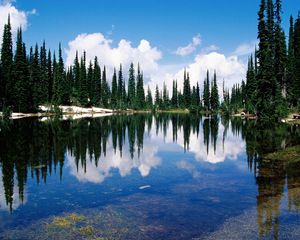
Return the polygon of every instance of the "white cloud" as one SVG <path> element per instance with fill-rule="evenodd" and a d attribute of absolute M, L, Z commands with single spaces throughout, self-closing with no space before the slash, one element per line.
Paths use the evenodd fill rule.
<path fill-rule="evenodd" d="M 201 54 L 206 54 L 220 50 L 219 49 L 219 47 L 215 45 L 211 45 L 207 47 L 201 49 Z"/>
<path fill-rule="evenodd" d="M 160 158 L 156 156 L 158 149 L 158 145 L 153 142 L 152 139 L 147 138 L 145 140 L 143 149 L 140 153 L 139 158 L 136 152 L 133 159 L 131 158 L 128 144 L 124 144 L 123 149 L 122 158 L 119 151 L 115 152 L 110 141 L 108 145 L 106 156 L 102 156 L 99 160 L 98 166 L 95 166 L 94 162 L 90 161 L 86 161 L 86 173 L 82 167 L 77 170 L 75 158 L 69 153 L 67 155 L 67 166 L 69 167 L 71 175 L 75 176 L 79 182 L 83 182 L 102 183 L 106 178 L 110 177 L 113 169 L 118 169 L 120 176 L 123 177 L 130 175 L 133 169 L 138 169 L 142 177 L 145 177 L 149 175 L 152 168 L 159 166 L 161 162 Z M 87 155 L 87 159 L 90 157 Z"/>
<path fill-rule="evenodd" d="M 28 12 L 23 11 L 18 9 L 14 6 L 11 3 L 15 1 L 3 1 L 0 5 L 0 20 L 1 18 L 0 25 L 0 40 L 2 43 L 2 38 L 4 26 L 7 22 L 8 15 L 10 15 L 11 24 L 12 28 L 12 34 L 15 35 L 17 31 L 17 29 L 21 26 L 24 32 L 27 29 L 28 25 L 28 16 L 31 15 L 36 14 L 36 10 L 34 9 Z"/>
<path fill-rule="evenodd" d="M 112 40 L 108 39 L 101 33 L 95 33 L 91 34 L 80 34 L 73 40 L 68 43 L 68 47 L 65 51 L 67 56 L 66 61 L 67 66 L 73 63 L 77 50 L 80 56 L 85 50 L 86 52 L 87 61 L 93 60 L 95 56 L 97 56 L 101 64 L 105 64 L 108 69 L 108 73 L 112 73 L 113 67 L 118 67 L 122 62 L 124 71 L 128 71 L 127 70 L 132 61 L 136 66 L 139 63 L 143 71 L 146 80 L 151 78 L 152 73 L 158 71 L 158 65 L 157 61 L 162 58 L 162 53 L 156 47 L 152 47 L 149 41 L 145 40 L 141 40 L 137 47 L 133 47 L 130 41 L 123 39 L 118 43 L 117 47 L 112 47 Z"/>
<path fill-rule="evenodd" d="M 242 56 L 248 55 L 254 52 L 255 48 L 257 45 L 257 41 L 253 41 L 249 43 L 244 43 L 238 46 L 233 53 L 233 55 Z"/>
<path fill-rule="evenodd" d="M 207 68 L 212 74 L 216 69 L 219 89 L 221 93 L 223 78 L 227 88 L 231 88 L 235 83 L 239 83 L 245 78 L 246 70 L 246 63 L 237 55 L 225 56 L 215 44 L 201 50 L 199 54 L 195 57 L 192 63 L 167 65 L 158 63 L 162 58 L 162 53 L 157 47 L 152 47 L 150 42 L 146 40 L 141 40 L 137 46 L 132 46 L 131 42 L 124 39 L 120 40 L 117 46 L 113 46 L 113 41 L 105 36 L 101 33 L 94 33 L 92 34 L 80 34 L 73 40 L 68 43 L 68 46 L 65 50 L 67 56 L 66 61 L 66 65 L 72 65 L 77 50 L 80 55 L 86 51 L 88 61 L 94 59 L 94 56 L 97 56 L 102 66 L 107 65 L 109 80 L 111 77 L 113 67 L 118 67 L 121 62 L 123 64 L 124 76 L 127 77 L 127 71 L 130 63 L 132 62 L 136 65 L 139 62 L 143 71 L 145 84 L 150 86 L 153 92 L 157 83 L 161 89 L 164 81 L 168 88 L 172 90 L 172 83 L 174 79 L 178 79 L 178 86 L 181 88 L 183 84 L 183 72 L 185 67 L 189 71 L 190 77 L 191 85 L 196 85 L 197 81 L 203 89 L 203 82 L 206 76 Z M 198 35 L 193 40 L 194 45 L 200 44 L 201 41 Z"/>
<path fill-rule="evenodd" d="M 191 43 L 186 46 L 182 47 L 178 47 L 178 48 L 175 53 L 180 56 L 186 56 L 191 54 L 191 53 L 195 52 L 197 48 L 201 43 L 202 39 L 201 41 L 201 38 L 199 33 L 198 35 L 194 36 Z"/>
<path fill-rule="evenodd" d="M 203 88 L 203 82 L 206 76 L 206 71 L 209 70 L 211 78 L 216 69 L 217 77 L 217 81 L 219 89 L 220 95 L 222 90 L 223 78 L 224 80 L 226 88 L 230 88 L 236 83 L 240 83 L 245 77 L 247 67 L 245 63 L 237 56 L 227 56 L 221 53 L 215 51 L 205 54 L 201 53 L 195 57 L 194 61 L 186 65 L 186 68 L 182 67 L 182 65 L 178 65 L 166 66 L 166 68 L 163 66 L 160 67 L 160 71 L 152 74 L 150 85 L 153 90 L 156 84 L 161 87 L 164 81 L 169 89 L 172 89 L 172 83 L 174 79 L 177 79 L 179 88 L 181 89 L 183 85 L 183 76 L 185 68 L 189 73 L 191 85 L 195 86 L 197 82 L 200 84 L 200 90 L 204 89 Z"/>

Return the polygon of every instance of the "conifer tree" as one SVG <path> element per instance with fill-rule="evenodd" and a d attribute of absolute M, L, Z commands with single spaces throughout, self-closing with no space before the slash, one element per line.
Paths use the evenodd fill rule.
<path fill-rule="evenodd" d="M 88 104 L 88 92 L 87 81 L 86 64 L 86 54 L 85 51 L 83 55 L 81 58 L 80 62 L 79 83 L 79 101 L 82 106 L 87 106 Z M 75 74 L 75 82 L 76 80 L 76 72 Z M 75 71 L 77 70 L 75 67 Z"/>
<path fill-rule="evenodd" d="M 109 86 L 107 82 L 106 75 L 106 68 L 105 65 L 103 70 L 102 77 L 102 84 L 101 88 L 102 92 L 101 94 L 102 102 L 103 107 L 107 108 L 109 105 L 110 101 L 109 97 L 110 99 L 110 93 Z"/>
<path fill-rule="evenodd" d="M 81 88 L 80 77 L 80 65 L 78 56 L 78 52 L 76 50 L 76 55 L 74 61 L 73 69 L 74 77 L 74 90 L 73 88 L 74 96 L 75 98 L 79 99 L 80 95 Z"/>
<path fill-rule="evenodd" d="M 118 107 L 121 108 L 122 108 L 124 104 L 123 99 L 123 86 L 124 82 L 123 84 L 123 78 L 122 65 L 121 63 L 119 68 L 118 75 L 118 87 L 117 91 L 118 101 Z"/>
<path fill-rule="evenodd" d="M 135 72 L 133 63 L 131 63 L 129 70 L 128 87 L 128 106 L 131 108 L 135 108 L 136 97 L 136 93 L 135 76 Z"/>
<path fill-rule="evenodd" d="M 137 77 L 136 94 L 136 107 L 139 109 L 143 109 L 145 105 L 145 95 L 144 88 L 143 75 L 140 70 L 140 66 L 138 65 Z"/>
<path fill-rule="evenodd" d="M 183 90 L 184 106 L 185 108 L 189 108 L 191 103 L 191 89 L 190 84 L 189 73 L 186 73 L 186 69 L 184 72 L 184 81 Z"/>
<path fill-rule="evenodd" d="M 162 105 L 163 109 L 168 109 L 169 107 L 169 95 L 166 84 L 165 83 L 164 81 L 163 88 L 162 96 L 163 106 Z"/>
<path fill-rule="evenodd" d="M 41 75 L 41 71 L 39 61 L 40 63 L 39 48 L 37 44 L 36 43 L 34 52 L 33 57 L 31 60 L 30 65 L 31 81 L 33 85 L 33 100 L 34 108 L 36 109 L 41 102 L 42 100 L 42 91 L 43 91 Z"/>
<path fill-rule="evenodd" d="M 199 84 L 197 81 L 196 88 L 196 102 L 197 108 L 199 106 L 200 102 L 200 89 Z"/>
<path fill-rule="evenodd" d="M 287 66 L 287 85 L 288 101 L 293 105 L 297 104 L 294 97 L 293 84 L 295 80 L 295 51 L 294 46 L 295 48 L 294 41 L 294 20 L 292 16 L 290 16 L 290 20 L 289 37 L 288 51 Z"/>
<path fill-rule="evenodd" d="M 203 101 L 204 109 L 207 111 L 211 110 L 210 109 L 210 85 L 209 72 L 207 69 L 207 75 L 205 80 L 204 80 L 203 97 Z"/>
<path fill-rule="evenodd" d="M 156 85 L 155 92 L 155 107 L 158 108 L 160 107 L 160 94 L 159 90 L 158 85 Z"/>
<path fill-rule="evenodd" d="M 117 103 L 118 95 L 117 97 L 118 92 L 117 79 L 116 69 L 114 67 L 114 71 L 112 79 L 112 83 L 111 98 L 111 104 L 112 108 L 116 108 L 117 107 Z"/>
<path fill-rule="evenodd" d="M 12 99 L 14 107 L 14 111 L 22 112 L 26 112 L 30 111 L 29 106 L 29 93 L 30 89 L 29 88 L 27 59 L 26 58 L 26 50 L 22 40 L 22 30 L 23 29 L 19 28 L 17 34 L 16 51 L 14 56 L 14 60 L 12 70 L 12 80 L 13 84 L 10 88 L 11 99 Z"/>
<path fill-rule="evenodd" d="M 298 105 L 299 108 L 300 104 L 300 61 L 300 13 L 298 17 L 296 20 L 294 27 L 294 47 L 295 65 L 295 78 L 293 84 L 293 85 L 294 105 Z"/>
<path fill-rule="evenodd" d="M 276 0 L 276 7 L 275 16 L 276 20 L 274 32 L 274 62 L 275 76 L 276 78 L 282 93 L 282 97 L 286 97 L 286 77 L 285 72 L 286 68 L 287 56 L 287 50 L 286 43 L 285 34 L 281 27 L 281 0 Z"/>
<path fill-rule="evenodd" d="M 47 67 L 47 54 L 45 41 L 43 41 L 43 43 L 40 49 L 40 62 L 39 60 L 40 68 L 40 73 L 41 89 L 41 93 L 42 93 L 40 98 L 41 102 L 40 103 L 42 104 L 48 102 L 49 96 L 48 97 L 49 92 L 48 91 L 49 81 Z"/>
<path fill-rule="evenodd" d="M 153 100 L 151 91 L 149 85 L 148 87 L 146 99 L 146 103 L 147 109 L 152 109 L 153 105 Z"/>
<path fill-rule="evenodd" d="M 91 104 L 95 106 L 97 106 L 100 104 L 101 100 L 101 69 L 98 62 L 98 58 L 96 57 L 95 56 L 94 63 L 94 67 L 93 65 L 94 70 L 93 71 L 92 88 L 92 92 L 93 92 L 91 100 Z"/>
<path fill-rule="evenodd" d="M 94 98 L 93 94 L 94 92 L 92 86 L 93 88 L 93 73 L 94 75 L 93 65 L 91 61 L 90 60 L 87 72 L 87 84 L 88 98 L 91 104 L 91 99 L 93 99 Z"/>
<path fill-rule="evenodd" d="M 219 98 L 217 82 L 216 72 L 214 72 L 214 75 L 211 87 L 211 109 L 214 111 L 218 110 L 219 106 Z"/>
<path fill-rule="evenodd" d="M 178 106 L 178 94 L 177 85 L 177 80 L 175 81 L 174 79 L 173 81 L 172 96 L 171 100 L 172 106 L 173 108 L 177 108 Z"/>
<path fill-rule="evenodd" d="M 48 86 L 47 84 L 48 90 L 47 90 L 48 92 L 48 102 L 51 102 L 53 95 L 53 70 L 51 54 L 50 48 L 48 51 L 47 64 L 47 70 Z"/>
<path fill-rule="evenodd" d="M 13 85 L 10 83 L 11 79 L 11 74 L 13 62 L 13 51 L 12 36 L 11 29 L 10 16 L 9 14 L 7 24 L 4 25 L 4 29 L 3 36 L 1 51 L 1 69 L 0 96 L 0 100 L 2 103 L 2 107 L 0 104 L 1 110 L 6 103 L 5 104 L 6 99 L 10 105 L 10 96 L 8 96 L 7 89 L 7 85 Z"/>

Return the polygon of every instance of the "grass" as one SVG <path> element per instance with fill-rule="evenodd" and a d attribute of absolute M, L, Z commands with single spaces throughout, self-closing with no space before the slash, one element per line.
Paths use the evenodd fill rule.
<path fill-rule="evenodd" d="M 264 159 L 271 160 L 278 160 L 288 162 L 300 162 L 300 145 L 296 145 L 298 146 L 289 147 L 283 150 L 278 151 L 273 153 L 267 154 L 265 157 L 264 155 Z"/>

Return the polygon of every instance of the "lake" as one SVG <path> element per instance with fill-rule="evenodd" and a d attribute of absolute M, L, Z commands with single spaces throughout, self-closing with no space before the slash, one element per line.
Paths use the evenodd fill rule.
<path fill-rule="evenodd" d="M 73 120 L 48 119 L 43 121 L 38 119 L 23 119 L 0 123 L 0 239 L 175 239 L 300 239 L 300 162 L 270 161 L 261 159 L 265 154 L 300 144 L 300 128 L 296 126 L 263 124 L 236 118 L 231 119 L 218 116 L 207 117 L 185 114 L 138 114 L 136 115 L 121 115 Z"/>

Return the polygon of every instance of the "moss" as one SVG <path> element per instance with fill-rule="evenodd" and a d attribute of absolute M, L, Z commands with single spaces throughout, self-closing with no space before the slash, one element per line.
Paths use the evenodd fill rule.
<path fill-rule="evenodd" d="M 84 226 L 86 227 L 82 227 L 78 229 L 79 233 L 83 235 L 88 236 L 92 235 L 94 232 L 94 228 L 91 226 Z"/>
<path fill-rule="evenodd" d="M 49 227 L 64 228 L 68 228 L 72 227 L 75 223 L 80 222 L 86 219 L 85 218 L 83 215 L 78 215 L 73 213 L 63 217 L 55 217 L 51 223 L 50 222 Z"/>
<path fill-rule="evenodd" d="M 264 156 L 264 159 L 271 160 L 276 160 L 288 162 L 300 162 L 300 145 L 296 145 L 298 146 L 289 147 L 283 150 L 278 151 L 273 153 L 268 154 Z"/>

